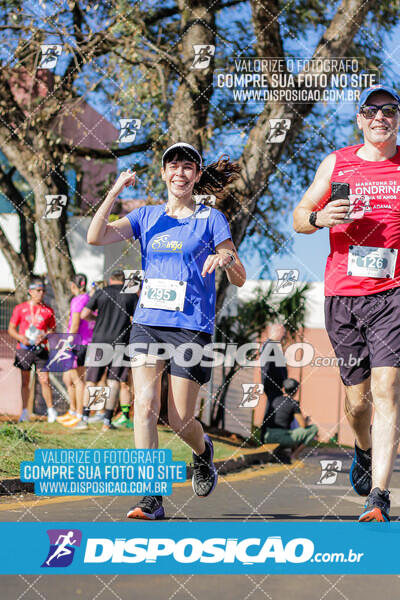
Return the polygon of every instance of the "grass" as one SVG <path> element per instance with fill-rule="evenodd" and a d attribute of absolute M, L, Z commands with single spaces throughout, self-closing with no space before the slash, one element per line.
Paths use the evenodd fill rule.
<path fill-rule="evenodd" d="M 0 478 L 11 477 L 19 478 L 20 472 L 20 461 L 34 461 L 34 450 L 45 448 L 55 448 L 68 449 L 72 448 L 93 449 L 117 449 L 134 448 L 133 430 L 122 429 L 101 433 L 101 423 L 90 425 L 89 431 L 75 432 L 57 423 L 51 424 L 44 422 L 32 422 L 30 423 L 6 423 L 0 426 Z M 182 460 L 189 464 L 192 460 L 191 449 L 170 430 L 165 427 L 159 427 L 159 448 L 168 448 L 172 450 L 174 460 Z M 238 445 L 214 440 L 215 459 L 226 459 L 232 456 Z"/>

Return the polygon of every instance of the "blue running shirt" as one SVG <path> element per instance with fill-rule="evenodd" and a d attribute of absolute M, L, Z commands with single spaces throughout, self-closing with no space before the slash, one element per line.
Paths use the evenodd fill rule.
<path fill-rule="evenodd" d="M 201 274 L 207 256 L 215 253 L 215 247 L 222 242 L 231 238 L 230 228 L 226 218 L 219 210 L 203 205 L 196 206 L 196 212 L 184 219 L 177 219 L 166 215 L 165 205 L 144 206 L 134 210 L 127 215 L 132 227 L 134 239 L 140 239 L 144 277 L 187 282 L 183 311 L 141 307 L 141 300 L 137 305 L 133 322 L 146 325 L 183 328 L 212 333 L 214 328 L 216 294 L 215 283 L 215 272 L 208 274 L 203 278 Z"/>

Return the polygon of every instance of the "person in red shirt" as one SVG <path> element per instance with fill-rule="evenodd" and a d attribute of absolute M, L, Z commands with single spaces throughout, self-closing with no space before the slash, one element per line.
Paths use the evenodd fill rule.
<path fill-rule="evenodd" d="M 45 289 L 43 282 L 40 278 L 34 278 L 30 283 L 28 291 L 31 300 L 15 306 L 10 321 L 8 331 L 9 335 L 18 341 L 14 365 L 21 370 L 21 392 L 23 408 L 19 421 L 28 421 L 29 417 L 27 408 L 29 391 L 29 378 L 32 365 L 36 365 L 39 381 L 41 385 L 42 393 L 48 409 L 48 422 L 55 422 L 57 414 L 52 401 L 52 392 L 49 381 L 49 373 L 41 370 L 45 365 L 49 356 L 47 345 L 47 335 L 55 331 L 56 325 L 54 310 L 42 301 Z"/>
<path fill-rule="evenodd" d="M 311 234 L 324 227 L 329 228 L 331 249 L 325 272 L 325 314 L 327 331 L 337 357 L 341 359 L 340 374 L 346 389 L 345 413 L 355 435 L 355 453 L 350 472 L 350 482 L 358 494 L 368 496 L 360 521 L 388 521 L 390 505 L 388 489 L 399 442 L 400 403 L 400 260 L 398 256 L 400 248 L 400 149 L 396 144 L 399 127 L 400 95 L 392 88 L 385 85 L 377 85 L 364 90 L 360 97 L 356 124 L 364 135 L 364 143 L 339 150 L 326 157 L 317 170 L 314 180 L 294 212 L 294 229 L 300 233 Z M 376 409 L 371 429 L 372 408 Z M 341 194 L 331 194 L 335 188 L 341 190 Z"/>

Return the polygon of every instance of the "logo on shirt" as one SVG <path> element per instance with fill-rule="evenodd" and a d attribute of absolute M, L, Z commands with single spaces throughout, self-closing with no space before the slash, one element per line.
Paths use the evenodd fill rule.
<path fill-rule="evenodd" d="M 347 170 L 340 170 L 338 173 L 339 176 L 341 176 L 347 173 L 351 173 L 355 172 L 355 169 L 349 169 Z"/>
<path fill-rule="evenodd" d="M 183 246 L 183 242 L 176 240 L 170 240 L 170 235 L 162 233 L 154 237 L 151 243 L 152 250 L 157 250 L 161 252 L 181 252 Z"/>

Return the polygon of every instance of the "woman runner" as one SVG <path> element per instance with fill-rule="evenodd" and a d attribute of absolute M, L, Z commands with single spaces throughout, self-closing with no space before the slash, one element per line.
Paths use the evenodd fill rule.
<path fill-rule="evenodd" d="M 201 154 L 192 146 L 182 142 L 171 146 L 163 153 L 161 175 L 167 187 L 168 199 L 166 204 L 140 207 L 119 220 L 108 223 L 110 212 L 121 191 L 135 182 L 135 174 L 129 170 L 121 173 L 91 222 L 87 236 L 88 244 L 105 245 L 134 237 L 140 240 L 144 275 L 143 289 L 134 316 L 130 342 L 135 399 L 134 427 L 136 449 L 158 449 L 157 423 L 160 409 L 161 378 L 165 365 L 165 353 L 162 359 L 157 350 L 157 344 L 167 344 L 172 348 L 167 365 L 169 377 L 168 418 L 170 426 L 193 450 L 193 490 L 199 496 L 209 496 L 217 482 L 217 472 L 213 463 L 213 444 L 194 415 L 199 388 L 210 379 L 211 368 L 200 365 L 202 359 L 190 362 L 191 355 L 211 342 L 215 317 L 215 271 L 217 267 L 225 269 L 230 283 L 241 287 L 246 279 L 245 270 L 238 257 L 225 216 L 219 210 L 194 202 L 193 193 L 222 195 L 226 186 L 238 177 L 239 166 L 223 158 L 203 169 Z M 159 519 L 165 517 L 161 496 L 145 496 L 127 514 L 128 518 Z M 194 345 L 194 349 L 188 351 L 187 343 Z"/>
<path fill-rule="evenodd" d="M 84 363 L 88 344 L 91 340 L 94 326 L 94 321 L 89 321 L 85 319 L 81 319 L 80 313 L 89 301 L 90 297 L 86 292 L 87 278 L 84 274 L 76 274 L 70 284 L 70 289 L 73 296 L 70 303 L 70 315 L 68 325 L 68 333 L 75 334 L 79 334 L 81 339 L 80 345 L 76 350 L 76 365 L 73 369 L 66 371 L 63 375 L 63 380 L 67 388 L 70 402 L 69 411 L 62 416 L 57 418 L 57 421 L 67 427 L 74 427 L 82 418 L 85 385 L 84 381 L 85 373 Z"/>

